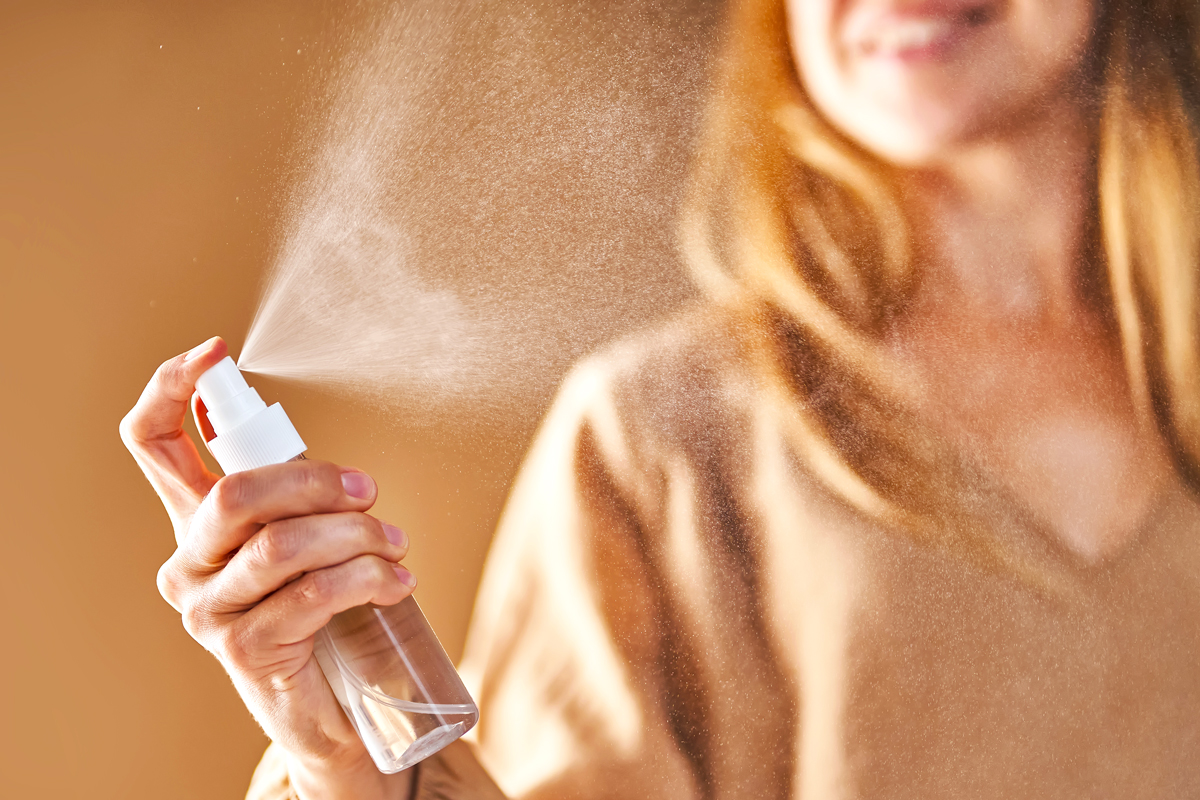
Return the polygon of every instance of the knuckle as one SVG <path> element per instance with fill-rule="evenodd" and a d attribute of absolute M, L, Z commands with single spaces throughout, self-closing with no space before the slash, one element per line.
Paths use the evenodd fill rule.
<path fill-rule="evenodd" d="M 224 653 L 226 644 L 225 639 L 225 631 L 218 623 L 210 603 L 202 599 L 198 598 L 185 603 L 181 616 L 185 630 L 194 640 L 211 652 L 218 654 Z"/>
<path fill-rule="evenodd" d="M 245 473 L 239 472 L 222 477 L 212 488 L 209 494 L 209 500 L 213 505 L 214 509 L 222 516 L 235 516 L 244 510 L 250 501 L 252 494 L 252 479 Z"/>
<path fill-rule="evenodd" d="M 370 515 L 360 512 L 353 512 L 347 516 L 346 523 L 351 535 L 366 545 L 376 544 L 380 542 L 387 542 L 381 523 Z"/>
<path fill-rule="evenodd" d="M 161 596 L 173 607 L 178 608 L 180 594 L 178 578 L 173 561 L 169 560 L 159 568 L 156 577 L 156 585 Z"/>
<path fill-rule="evenodd" d="M 383 559 L 376 556 L 371 556 L 366 558 L 368 559 L 370 575 L 371 579 L 379 589 L 384 589 L 392 587 L 396 582 L 397 578 L 394 569 Z"/>
<path fill-rule="evenodd" d="M 152 408 L 164 397 L 170 394 L 169 390 L 178 375 L 178 366 L 176 358 L 160 364 L 134 406 L 122 419 L 118 427 L 121 439 L 131 451 L 139 448 L 147 442 L 148 419 Z"/>
<path fill-rule="evenodd" d="M 302 469 L 296 470 L 297 491 L 308 497 L 320 500 L 332 505 L 341 495 L 340 473 L 333 464 L 323 462 L 311 461 L 302 463 Z"/>
<path fill-rule="evenodd" d="M 184 629 L 196 641 L 202 641 L 208 626 L 208 617 L 196 603 L 185 603 L 181 611 L 181 616 Z"/>
<path fill-rule="evenodd" d="M 273 566 L 292 560 L 300 550 L 299 538 L 296 533 L 295 526 L 283 523 L 271 523 L 260 530 L 243 548 L 251 562 L 264 566 Z"/>
<path fill-rule="evenodd" d="M 178 366 L 177 359 L 170 359 L 158 365 L 149 383 L 150 388 L 160 393 L 164 391 L 167 386 L 171 385 L 178 371 Z"/>
<path fill-rule="evenodd" d="M 336 593 L 338 581 L 331 570 L 326 569 L 308 573 L 296 582 L 296 592 L 300 603 L 310 607 L 316 607 L 326 604 Z"/>
<path fill-rule="evenodd" d="M 136 428 L 137 424 L 137 419 L 134 410 L 130 410 L 121 420 L 118 427 L 120 438 L 127 448 L 132 450 L 139 442 L 138 441 Z"/>

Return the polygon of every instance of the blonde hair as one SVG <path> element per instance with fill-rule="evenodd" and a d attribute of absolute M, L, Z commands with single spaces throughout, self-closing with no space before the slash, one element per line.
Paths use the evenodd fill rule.
<path fill-rule="evenodd" d="M 916 280 L 905 215 L 889 181 L 890 168 L 835 130 L 814 108 L 799 86 L 788 39 L 784 0 L 734 0 L 681 225 L 683 247 L 700 290 L 728 314 L 809 467 L 834 491 L 867 514 L 991 560 L 1015 564 L 980 524 L 997 500 L 944 443 L 897 400 L 892 366 L 879 341 L 889 322 L 904 310 Z M 1200 345 L 1197 334 L 1197 269 L 1200 256 L 1200 182 L 1194 118 L 1200 74 L 1200 12 L 1193 0 L 1099 0 L 1092 83 L 1100 110 L 1093 284 L 1118 333 L 1137 409 L 1164 435 L 1183 479 L 1200 488 Z"/>

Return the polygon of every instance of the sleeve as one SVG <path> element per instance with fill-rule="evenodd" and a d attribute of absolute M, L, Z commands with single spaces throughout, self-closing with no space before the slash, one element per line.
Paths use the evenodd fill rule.
<path fill-rule="evenodd" d="M 481 765 L 471 744 L 460 740 L 450 745 L 436 755 L 416 766 L 414 800 L 507 800 Z M 247 800 L 298 800 L 289 782 L 287 769 L 281 748 L 272 743 L 267 749 L 254 774 L 247 795 Z"/>
<path fill-rule="evenodd" d="M 460 672 L 480 707 L 480 722 L 464 741 L 418 765 L 417 799 L 628 800 L 659 797 L 687 800 L 701 796 L 689 761 L 676 742 L 664 700 L 662 621 L 654 580 L 643 555 L 644 535 L 638 510 L 653 502 L 647 464 L 639 464 L 614 401 L 610 372 L 599 362 L 584 362 L 569 375 L 520 472 L 503 515 L 483 574 Z M 256 773 L 247 800 L 292 799 L 281 758 L 272 755 L 272 745 Z"/>
<path fill-rule="evenodd" d="M 662 615 L 654 578 L 645 560 L 645 521 L 656 503 L 655 466 L 635 448 L 615 399 L 613 371 L 600 359 L 582 364 L 568 377 L 529 454 L 502 517 L 477 598 L 461 671 L 481 707 L 481 720 L 475 734 L 482 760 L 498 784 L 513 798 L 604 800 L 653 797 L 690 798 L 699 796 L 689 762 L 676 744 L 664 702 Z"/>

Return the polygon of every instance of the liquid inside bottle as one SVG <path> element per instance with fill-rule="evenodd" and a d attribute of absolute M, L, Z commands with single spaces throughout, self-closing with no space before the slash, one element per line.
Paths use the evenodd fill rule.
<path fill-rule="evenodd" d="M 465 734 L 478 721 L 478 711 L 415 600 L 410 596 L 397 605 L 384 607 L 367 604 L 336 615 L 317 637 L 316 655 L 330 685 L 380 771 L 390 774 L 410 767 Z"/>

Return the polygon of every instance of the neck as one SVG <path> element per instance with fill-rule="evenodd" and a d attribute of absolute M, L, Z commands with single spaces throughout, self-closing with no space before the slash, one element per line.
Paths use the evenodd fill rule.
<path fill-rule="evenodd" d="M 918 310 L 969 317 L 975 326 L 982 322 L 1019 324 L 1069 322 L 1085 310 L 1078 279 L 1084 248 L 1092 176 L 1087 117 L 1076 103 L 1065 103 L 1001 137 L 962 148 L 932 166 L 905 174 L 900 189 L 913 212 L 915 254 L 923 270 L 916 300 Z"/>

